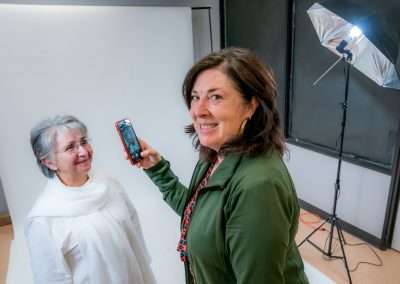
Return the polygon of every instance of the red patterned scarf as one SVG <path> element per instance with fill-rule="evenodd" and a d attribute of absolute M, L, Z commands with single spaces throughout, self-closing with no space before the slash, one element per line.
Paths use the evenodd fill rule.
<path fill-rule="evenodd" d="M 212 162 L 209 167 L 205 176 L 196 189 L 195 192 L 185 208 L 183 217 L 182 222 L 180 238 L 178 243 L 177 250 L 180 254 L 180 258 L 182 262 L 187 262 L 188 253 L 187 252 L 187 242 L 186 238 L 189 227 L 190 226 L 191 216 L 194 210 L 196 204 L 197 198 L 200 192 L 207 184 L 210 176 L 217 162 Z"/>

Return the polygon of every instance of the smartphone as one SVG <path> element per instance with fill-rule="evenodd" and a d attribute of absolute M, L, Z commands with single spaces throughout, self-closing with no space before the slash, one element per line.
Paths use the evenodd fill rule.
<path fill-rule="evenodd" d="M 134 163 L 140 160 L 141 160 L 140 152 L 142 151 L 140 145 L 139 141 L 137 137 L 133 128 L 132 122 L 128 119 L 124 119 L 117 121 L 115 124 L 116 129 L 121 139 L 123 145 L 126 151 L 131 162 Z"/>

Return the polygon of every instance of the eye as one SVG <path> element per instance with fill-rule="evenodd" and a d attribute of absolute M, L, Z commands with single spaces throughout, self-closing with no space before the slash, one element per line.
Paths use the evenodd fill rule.
<path fill-rule="evenodd" d="M 216 101 L 214 102 L 221 100 L 222 98 L 222 96 L 218 94 L 213 94 L 209 96 L 209 100 L 212 101 Z"/>
<path fill-rule="evenodd" d="M 192 94 L 191 97 L 191 102 L 194 102 L 199 100 L 199 96 L 194 94 Z"/>
<path fill-rule="evenodd" d="M 87 145 L 89 143 L 89 139 L 87 137 L 83 137 L 82 139 L 81 137 L 80 144 L 83 145 Z"/>
<path fill-rule="evenodd" d="M 74 148 L 74 144 L 70 144 L 66 146 L 65 151 L 65 152 L 69 152 L 73 150 Z"/>

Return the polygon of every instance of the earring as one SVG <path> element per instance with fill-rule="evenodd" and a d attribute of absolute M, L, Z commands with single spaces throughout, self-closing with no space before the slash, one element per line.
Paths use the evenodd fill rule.
<path fill-rule="evenodd" d="M 247 123 L 250 119 L 251 118 L 246 118 L 241 124 L 239 132 L 239 135 L 242 135 L 244 132 L 245 127 Z"/>

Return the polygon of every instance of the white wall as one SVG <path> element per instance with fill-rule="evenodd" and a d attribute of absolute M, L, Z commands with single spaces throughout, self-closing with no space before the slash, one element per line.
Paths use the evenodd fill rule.
<path fill-rule="evenodd" d="M 392 244 L 392 248 L 396 249 L 396 250 L 400 251 L 400 203 L 398 206 L 396 221 L 394 231 L 393 239 Z"/>
<path fill-rule="evenodd" d="M 87 124 L 95 151 L 94 168 L 112 174 L 122 182 L 137 208 L 144 231 L 146 241 L 153 259 L 153 268 L 159 283 L 183 283 L 183 268 L 175 251 L 179 228 L 179 218 L 164 203 L 159 192 L 141 171 L 131 167 L 123 158 L 120 142 L 113 128 L 114 120 L 129 116 L 134 120 L 138 135 L 143 137 L 170 160 L 177 175 L 187 184 L 196 159 L 189 138 L 183 134 L 183 128 L 190 120 L 180 94 L 181 82 L 193 59 L 191 16 L 190 8 L 75 6 L 11 5 L 0 4 L 0 103 L 1 107 L 0 118 L 0 172 L 15 231 L 7 283 L 32 283 L 22 227 L 25 217 L 46 181 L 37 168 L 29 143 L 29 131 L 41 118 L 60 113 L 76 115 Z"/>
<path fill-rule="evenodd" d="M 8 213 L 8 209 L 5 197 L 4 192 L 1 181 L 1 178 L 0 181 L 0 215 L 4 213 Z"/>
<path fill-rule="evenodd" d="M 341 175 L 341 191 L 337 207 L 337 214 L 339 218 L 379 238 L 381 238 L 391 177 L 387 175 L 352 164 L 346 162 L 342 162 Z M 329 213 L 332 213 L 334 194 L 334 185 L 336 180 L 337 166 L 337 159 L 295 146 L 296 145 L 289 145 L 290 155 L 290 159 L 286 161 L 293 178 L 299 198 Z"/>

